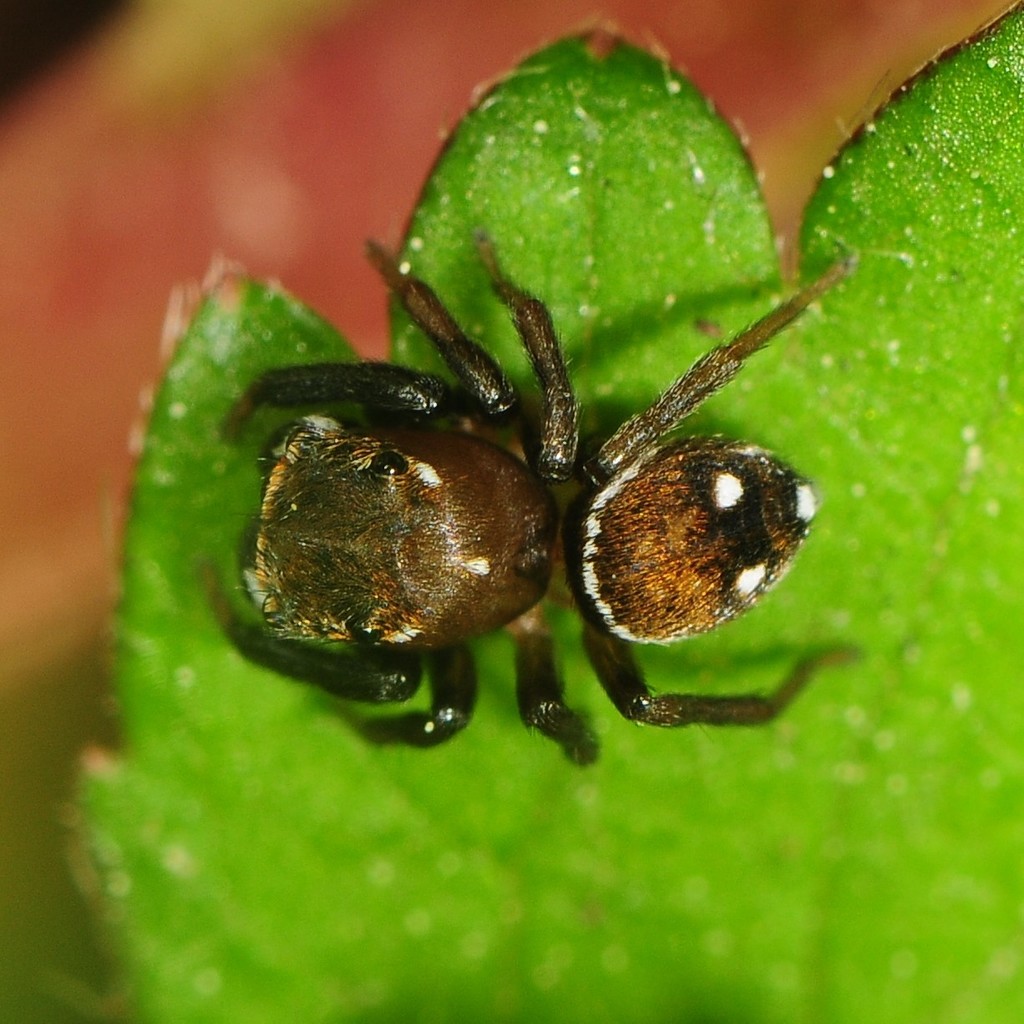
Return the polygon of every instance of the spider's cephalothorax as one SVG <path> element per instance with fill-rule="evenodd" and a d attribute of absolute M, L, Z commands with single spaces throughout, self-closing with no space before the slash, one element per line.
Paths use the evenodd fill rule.
<path fill-rule="evenodd" d="M 593 762 L 598 746 L 584 718 L 566 705 L 540 603 L 547 591 L 560 532 L 568 581 L 584 619 L 584 644 L 597 676 L 621 714 L 653 725 L 756 724 L 772 719 L 791 701 L 823 658 L 804 660 L 772 695 L 651 694 L 633 658 L 630 644 L 668 642 L 712 629 L 749 607 L 786 572 L 818 506 L 812 485 L 763 449 L 711 436 L 665 441 L 685 417 L 734 377 L 744 362 L 848 270 L 842 263 L 734 339 L 703 357 L 647 409 L 626 422 L 588 461 L 578 459 L 578 408 L 551 320 L 544 304 L 504 278 L 489 240 L 476 241 L 497 293 L 511 314 L 542 388 L 541 421 L 530 424 L 516 408 L 516 393 L 495 361 L 463 332 L 428 285 L 403 271 L 381 246 L 369 246 L 371 259 L 405 309 L 436 347 L 480 419 L 519 425 L 525 459 L 444 418 L 451 407 L 449 388 L 440 378 L 387 363 L 319 364 L 272 370 L 249 387 L 229 416 L 227 430 L 235 434 L 256 407 L 355 403 L 389 426 L 383 429 L 352 426 L 318 412 L 294 423 L 275 452 L 244 571 L 245 582 L 269 629 L 248 625 L 220 598 L 216 606 L 235 643 L 251 658 L 347 699 L 375 703 L 406 700 L 418 686 L 420 657 L 429 659 L 432 709 L 355 721 L 375 741 L 433 745 L 457 733 L 470 719 L 477 685 L 466 641 L 504 626 L 515 640 L 518 709 L 526 723 L 558 742 L 575 763 Z M 578 491 L 561 525 L 550 485 L 575 479 Z M 316 641 L 347 641 L 344 655 Z"/>
<path fill-rule="evenodd" d="M 438 649 L 503 626 L 540 601 L 548 586 L 557 521 L 553 499 L 521 460 L 487 441 L 465 433 L 433 433 L 411 430 L 382 430 L 367 437 L 323 416 L 309 416 L 296 423 L 266 481 L 253 561 L 245 576 L 250 590 L 272 628 L 281 635 Z"/>

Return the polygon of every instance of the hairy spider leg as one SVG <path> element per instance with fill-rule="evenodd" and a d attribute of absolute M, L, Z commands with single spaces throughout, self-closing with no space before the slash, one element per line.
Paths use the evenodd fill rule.
<path fill-rule="evenodd" d="M 508 280 L 503 274 L 490 238 L 484 231 L 476 231 L 475 240 L 480 257 L 491 278 L 494 290 L 508 309 L 529 358 L 539 385 L 543 403 L 542 423 L 539 433 L 539 451 L 534 459 L 536 472 L 546 481 L 557 482 L 568 480 L 575 471 L 578 443 L 578 404 L 569 376 L 564 356 L 548 309 L 541 301 Z"/>
<path fill-rule="evenodd" d="M 579 765 L 589 765 L 597 759 L 599 747 L 596 738 L 583 716 L 565 704 L 562 683 L 555 666 L 553 639 L 540 608 L 535 606 L 507 627 L 516 644 L 515 667 L 517 698 L 520 715 L 523 723 L 559 744 L 570 761 Z"/>
<path fill-rule="evenodd" d="M 256 380 L 234 404 L 223 424 L 223 435 L 230 440 L 236 438 L 249 417 L 261 406 L 290 407 L 317 403 L 352 402 L 372 410 L 434 415 L 443 410 L 448 400 L 448 386 L 441 378 L 393 364 L 368 362 L 322 363 L 291 366 L 269 370 Z"/>
<path fill-rule="evenodd" d="M 431 692 L 431 707 L 429 712 L 410 712 L 369 717 L 355 715 L 344 709 L 340 712 L 367 740 L 381 745 L 400 744 L 418 747 L 433 747 L 450 739 L 465 728 L 470 722 L 475 704 L 477 691 L 476 673 L 471 653 L 464 644 L 427 654 L 429 684 Z"/>
<path fill-rule="evenodd" d="M 270 670 L 313 685 L 334 697 L 367 703 L 399 703 L 410 699 L 418 689 L 421 677 L 420 658 L 396 649 L 363 647 L 339 654 L 338 649 L 312 645 L 307 641 L 289 639 L 267 632 L 266 628 L 245 621 L 238 616 L 227 597 L 212 565 L 204 563 L 200 566 L 201 576 L 211 605 L 222 629 L 244 657 Z"/>
<path fill-rule="evenodd" d="M 377 242 L 369 241 L 366 247 L 367 256 L 413 321 L 430 339 L 446 364 L 464 388 L 478 403 L 486 415 L 495 417 L 510 411 L 518 401 L 515 389 L 496 361 L 478 344 L 466 335 L 434 291 L 422 279 L 402 271 L 395 257 Z"/>
<path fill-rule="evenodd" d="M 833 648 L 801 660 L 772 693 L 766 694 L 751 693 L 724 695 L 681 693 L 653 694 L 645 683 L 634 658 L 632 645 L 619 638 L 588 625 L 584 632 L 584 645 L 589 659 L 604 689 L 621 715 L 631 721 L 665 727 L 675 727 L 697 724 L 720 726 L 758 726 L 774 720 L 790 705 L 820 669 L 847 663 L 858 658 L 858 651 L 847 647 Z"/>
<path fill-rule="evenodd" d="M 604 483 L 631 464 L 677 426 L 707 399 L 732 380 L 749 357 L 762 348 L 811 304 L 850 272 L 854 265 L 853 258 L 833 264 L 824 274 L 746 329 L 729 342 L 714 349 L 701 358 L 682 376 L 672 384 L 644 411 L 632 417 L 621 426 L 586 465 L 586 474 L 594 483 Z"/>

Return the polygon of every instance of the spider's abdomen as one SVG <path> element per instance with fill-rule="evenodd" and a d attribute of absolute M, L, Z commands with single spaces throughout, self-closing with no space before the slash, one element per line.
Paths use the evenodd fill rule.
<path fill-rule="evenodd" d="M 441 648 L 496 629 L 520 615 L 545 595 L 558 519 L 549 490 L 512 454 L 482 439 L 462 433 L 403 430 L 356 433 L 325 417 L 306 417 L 291 431 L 266 481 L 253 562 L 246 576 L 250 592 L 275 630 L 283 636 L 365 641 L 429 649 Z"/>
<path fill-rule="evenodd" d="M 763 449 L 716 438 L 691 438 L 651 451 L 589 495 L 567 525 L 575 534 L 565 549 L 578 552 L 573 584 L 584 610 L 616 636 L 634 642 L 664 643 L 707 631 L 747 609 L 786 572 L 807 531 L 818 504 L 810 484 Z"/>

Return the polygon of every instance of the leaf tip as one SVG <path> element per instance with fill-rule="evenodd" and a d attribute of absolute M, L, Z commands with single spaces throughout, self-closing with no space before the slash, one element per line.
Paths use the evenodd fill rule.
<path fill-rule="evenodd" d="M 161 332 L 160 350 L 164 360 L 169 358 L 186 332 L 202 300 L 202 292 L 195 282 L 188 282 L 174 286 L 169 297 Z"/>
<path fill-rule="evenodd" d="M 200 307 L 207 298 L 211 298 L 225 309 L 237 309 L 241 302 L 242 283 L 245 277 L 244 268 L 239 264 L 221 255 L 216 255 L 201 282 L 190 281 L 176 285 L 171 291 L 161 331 L 161 354 L 165 362 L 176 351 L 178 344 L 189 329 Z"/>
<path fill-rule="evenodd" d="M 590 56 L 598 61 L 605 61 L 624 42 L 624 38 L 616 23 L 603 19 L 582 33 L 580 38 Z"/>
<path fill-rule="evenodd" d="M 236 311 L 241 305 L 243 286 L 246 278 L 244 268 L 238 263 L 218 254 L 211 263 L 202 284 L 202 295 L 212 300 L 225 310 Z"/>

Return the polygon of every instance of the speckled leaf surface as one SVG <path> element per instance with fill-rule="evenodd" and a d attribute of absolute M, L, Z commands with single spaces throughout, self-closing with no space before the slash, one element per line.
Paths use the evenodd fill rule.
<path fill-rule="evenodd" d="M 862 1002 L 863 1016 L 951 1021 L 1012 1020 L 1020 1008 L 1024 842 L 1020 677 L 1024 613 L 1021 523 L 1024 519 L 1024 169 L 1024 18 L 1017 13 L 916 80 L 830 167 L 806 216 L 804 240 L 809 262 L 821 261 L 839 245 L 860 253 L 860 270 L 831 307 L 830 358 L 809 366 L 807 390 L 828 395 L 819 450 L 843 476 L 827 521 L 846 530 L 833 555 L 844 580 L 852 636 L 872 636 L 873 669 L 861 684 L 854 730 L 860 741 L 827 891 L 860 896 L 878 908 L 869 922 L 859 913 L 832 914 L 822 933 L 823 948 L 845 951 L 830 963 L 835 1000 Z"/>
<path fill-rule="evenodd" d="M 448 746 L 427 752 L 369 747 L 308 690 L 246 664 L 221 636 L 197 576 L 203 558 L 234 582 L 237 544 L 258 499 L 260 442 L 283 418 L 262 412 L 237 447 L 221 442 L 216 427 L 235 396 L 263 367 L 346 356 L 335 332 L 283 294 L 230 278 L 210 294 L 182 340 L 154 407 L 132 506 L 118 644 L 125 750 L 86 787 L 95 854 L 134 1002 L 143 1021 L 418 1020 L 1014 1021 L 1021 942 L 1021 766 L 1015 669 L 1020 661 L 1020 367 L 1023 175 L 1019 168 L 1022 22 L 1014 17 L 922 78 L 837 160 L 806 217 L 809 270 L 853 250 L 859 269 L 693 418 L 693 427 L 763 443 L 819 482 L 826 504 L 793 573 L 754 612 L 711 637 L 643 654 L 658 689 L 768 689 L 807 648 L 852 641 L 865 651 L 860 665 L 823 674 L 785 718 L 770 729 L 653 731 L 619 720 L 585 666 L 572 613 L 552 608 L 571 703 L 590 712 L 604 749 L 598 765 L 581 771 L 517 722 L 508 638 L 495 635 L 476 644 L 482 692 L 473 725 Z M 574 39 L 541 51 L 490 92 L 460 125 L 435 168 L 411 223 L 405 255 L 529 391 L 529 372 L 472 251 L 472 230 L 489 230 L 509 274 L 549 302 L 570 356 L 588 433 L 608 430 L 713 345 L 780 297 L 771 235 L 750 167 L 734 137 L 693 89 L 656 59 L 624 46 L 603 54 Z M 400 360 L 431 365 L 423 342 L 399 317 L 395 345 Z"/>

